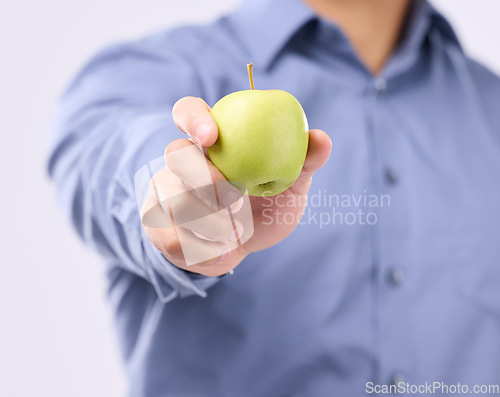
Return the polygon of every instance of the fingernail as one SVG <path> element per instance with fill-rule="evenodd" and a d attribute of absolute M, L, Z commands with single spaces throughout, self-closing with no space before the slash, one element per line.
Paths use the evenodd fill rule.
<path fill-rule="evenodd" d="M 196 139 L 198 143 L 200 143 L 206 141 L 210 136 L 212 132 L 212 128 L 210 124 L 204 123 L 198 126 L 196 130 Z"/>

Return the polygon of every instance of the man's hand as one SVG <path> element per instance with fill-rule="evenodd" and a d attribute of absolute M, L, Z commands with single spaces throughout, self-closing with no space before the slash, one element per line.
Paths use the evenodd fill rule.
<path fill-rule="evenodd" d="M 222 275 L 233 269 L 250 253 L 264 249 L 279 243 L 295 229 L 304 211 L 313 174 L 328 161 L 331 150 L 331 142 L 326 133 L 320 130 L 310 130 L 308 151 L 302 171 L 293 185 L 281 194 L 270 197 L 250 197 L 249 201 L 243 199 L 239 190 L 228 182 L 220 172 L 193 142 L 205 149 L 216 142 L 218 135 L 217 125 L 210 114 L 210 108 L 201 98 L 185 97 L 178 101 L 173 108 L 173 118 L 178 128 L 188 135 L 190 139 L 179 139 L 169 144 L 165 150 L 165 159 L 167 167 L 156 174 L 151 181 L 149 195 L 142 212 L 143 222 L 148 237 L 170 262 L 182 269 L 208 276 Z M 238 245 L 238 239 L 245 235 L 244 224 L 238 221 L 230 222 L 219 209 L 230 206 L 232 213 L 247 211 L 250 204 L 253 218 L 253 234 L 243 245 Z M 196 258 L 214 258 L 207 261 L 197 261 Z M 189 246 L 189 252 L 182 251 Z M 144 223 L 145 216 L 150 218 Z"/>

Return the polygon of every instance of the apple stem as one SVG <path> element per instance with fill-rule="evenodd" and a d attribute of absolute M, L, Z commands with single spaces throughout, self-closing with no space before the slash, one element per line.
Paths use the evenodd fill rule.
<path fill-rule="evenodd" d="M 253 90 L 255 89 L 254 84 L 252 68 L 253 70 L 253 63 L 249 63 L 248 65 L 247 63 L 247 68 L 249 77 L 251 90 Z"/>

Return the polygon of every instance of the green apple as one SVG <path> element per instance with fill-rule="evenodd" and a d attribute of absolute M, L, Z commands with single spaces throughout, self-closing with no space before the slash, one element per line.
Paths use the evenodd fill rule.
<path fill-rule="evenodd" d="M 253 89 L 252 64 L 248 66 L 251 89 L 232 93 L 219 100 L 210 111 L 218 126 L 219 134 L 216 143 L 207 149 L 210 160 L 222 173 L 228 181 L 244 184 L 250 196 L 272 196 L 281 193 L 292 185 L 300 174 L 307 152 L 309 135 L 306 116 L 298 100 L 289 93 L 279 90 L 257 90 Z"/>

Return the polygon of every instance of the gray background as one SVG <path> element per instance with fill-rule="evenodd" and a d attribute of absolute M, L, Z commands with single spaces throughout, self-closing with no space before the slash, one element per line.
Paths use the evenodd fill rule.
<path fill-rule="evenodd" d="M 123 395 L 126 389 L 126 380 L 122 369 L 110 311 L 106 303 L 105 284 L 99 259 L 84 248 L 71 231 L 55 205 L 53 191 L 45 174 L 46 138 L 57 98 L 79 67 L 97 50 L 114 41 L 137 37 L 152 31 L 181 24 L 209 21 L 237 5 L 238 0 L 134 0 L 0 0 L 0 45 L 1 53 L 0 76 L 0 169 L 2 181 L 1 207 L 3 211 L 1 231 L 2 251 L 0 287 L 0 396 L 37 396 L 106 397 Z M 500 3 L 496 0 L 435 0 L 435 4 L 448 15 L 468 52 L 500 74 L 500 52 L 498 48 Z"/>

